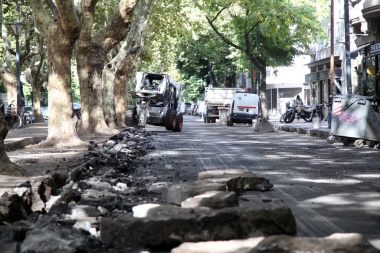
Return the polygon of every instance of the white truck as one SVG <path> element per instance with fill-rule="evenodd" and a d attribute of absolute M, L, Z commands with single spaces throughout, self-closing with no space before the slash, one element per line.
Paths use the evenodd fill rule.
<path fill-rule="evenodd" d="M 215 123 L 217 118 L 223 123 L 227 123 L 227 116 L 231 101 L 234 94 L 238 91 L 244 91 L 244 89 L 238 88 L 218 88 L 206 87 L 204 96 L 205 106 L 204 123 Z"/>

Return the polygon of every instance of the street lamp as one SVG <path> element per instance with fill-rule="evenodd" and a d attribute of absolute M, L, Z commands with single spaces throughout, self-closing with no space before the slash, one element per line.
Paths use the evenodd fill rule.
<path fill-rule="evenodd" d="M 25 25 L 24 23 L 20 22 L 11 22 L 9 23 L 14 34 L 16 38 L 16 64 L 17 88 L 17 99 L 16 103 L 17 107 L 17 114 L 19 115 L 21 114 L 20 109 L 21 111 L 21 98 L 20 72 L 20 65 L 19 46 L 19 36 L 21 33 Z"/>

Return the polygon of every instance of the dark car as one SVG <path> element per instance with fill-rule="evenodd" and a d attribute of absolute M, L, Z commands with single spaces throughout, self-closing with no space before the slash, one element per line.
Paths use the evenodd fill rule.
<path fill-rule="evenodd" d="M 192 104 L 187 102 L 186 104 L 185 102 L 185 114 L 187 114 L 191 115 Z"/>

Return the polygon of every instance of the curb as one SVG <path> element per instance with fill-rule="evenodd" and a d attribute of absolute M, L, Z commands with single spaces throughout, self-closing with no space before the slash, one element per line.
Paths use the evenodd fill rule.
<path fill-rule="evenodd" d="M 39 138 L 35 136 L 33 137 L 31 137 L 16 141 L 3 144 L 6 152 L 15 151 L 15 150 L 24 148 L 26 146 L 34 144 L 37 144 L 42 141 L 42 138 Z"/>
<path fill-rule="evenodd" d="M 332 134 L 330 130 L 323 130 L 311 128 L 304 128 L 280 125 L 274 125 L 275 130 L 288 132 L 307 135 L 314 137 L 323 138 L 321 139 L 326 139 Z"/>

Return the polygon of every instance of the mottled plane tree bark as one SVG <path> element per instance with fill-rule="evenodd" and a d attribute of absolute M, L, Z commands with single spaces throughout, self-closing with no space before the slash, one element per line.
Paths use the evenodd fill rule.
<path fill-rule="evenodd" d="M 41 89 L 44 83 L 46 83 L 48 76 L 44 72 L 46 61 L 46 54 L 44 46 L 44 38 L 40 36 L 36 36 L 37 38 L 37 42 L 35 55 L 30 59 L 28 68 L 24 72 L 26 80 L 32 85 L 32 100 L 36 121 L 38 123 L 43 121 L 41 110 Z"/>
<path fill-rule="evenodd" d="M 153 7 L 153 0 L 140 0 L 135 9 L 134 20 L 130 30 L 118 53 L 105 67 L 103 71 L 104 81 L 105 86 L 109 87 L 113 86 L 113 95 L 107 98 L 110 102 L 114 101 L 115 106 L 116 120 L 115 124 L 118 126 L 126 126 L 125 121 L 125 114 L 128 103 L 127 96 L 127 84 L 136 66 L 136 60 L 139 56 L 142 48 L 147 37 L 146 29 L 150 13 Z M 110 111 L 105 113 L 112 115 Z"/>
<path fill-rule="evenodd" d="M 4 119 L 2 113 L 0 113 L 0 174 L 2 175 L 17 176 L 28 176 L 28 173 L 22 168 L 15 164 L 10 161 L 5 151 L 5 148 L 4 141 L 8 132 L 8 128 L 7 124 Z"/>
<path fill-rule="evenodd" d="M 48 85 L 49 115 L 49 121 L 48 138 L 40 145 L 47 146 L 73 146 L 85 144 L 78 137 L 76 129 L 76 123 L 77 119 L 74 114 L 72 107 L 71 72 L 71 61 L 76 40 L 79 36 L 80 27 L 73 1 L 61 0 L 52 1 L 50 0 L 30 0 L 31 5 L 34 15 L 34 21 L 35 25 L 46 40 L 47 53 Z"/>
<path fill-rule="evenodd" d="M 96 5 L 99 0 L 81 0 L 81 10 L 80 14 L 81 20 L 81 31 L 80 36 L 76 44 L 76 57 L 77 67 L 80 84 L 82 117 L 80 127 L 80 131 L 89 133 L 110 134 L 115 133 L 116 130 L 111 128 L 107 125 L 103 105 L 104 107 L 103 92 L 102 73 L 104 66 L 107 62 L 107 53 L 121 42 L 126 36 L 130 30 L 133 12 L 138 0 L 120 0 L 115 8 L 115 11 L 110 21 L 98 31 L 94 31 L 94 18 Z M 107 118 L 107 122 L 113 127 L 114 118 L 111 114 L 111 118 Z"/>
<path fill-rule="evenodd" d="M 23 169 L 17 165 L 11 162 L 5 151 L 5 146 L 4 142 L 8 132 L 8 128 L 7 124 L 4 119 L 3 115 L 0 111 L 0 175 L 19 176 L 28 176 L 28 173 Z M 8 93 L 8 95 L 12 99 L 14 95 L 14 100 L 16 97 L 16 79 L 15 75 L 11 71 L 11 59 L 10 55 L 9 50 L 5 50 L 5 59 L 6 67 L 0 65 L 0 77 L 5 85 L 14 85 L 13 89 L 10 90 L 14 93 Z M 1 36 L 4 42 L 6 48 L 10 49 L 10 41 L 6 33 L 6 30 L 4 26 L 3 11 L 3 2 L 4 1 L 0 0 L 0 20 Z"/>

